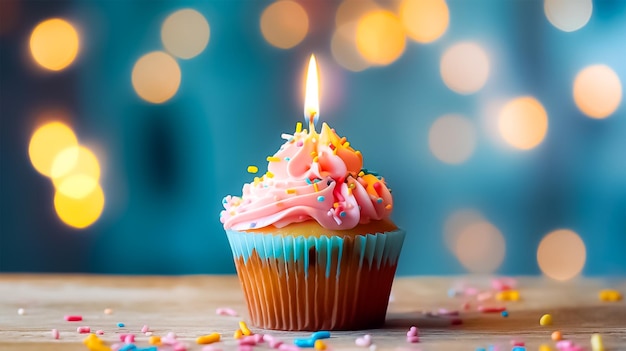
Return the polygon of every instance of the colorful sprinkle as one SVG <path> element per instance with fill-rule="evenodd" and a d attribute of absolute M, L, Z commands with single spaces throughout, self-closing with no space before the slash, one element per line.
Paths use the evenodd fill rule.
<path fill-rule="evenodd" d="M 273 178 L 274 176 L 274 174 L 273 173 L 268 171 L 269 172 L 266 172 L 265 176 L 267 176 L 269 178 Z"/>
<path fill-rule="evenodd" d="M 597 333 L 593 333 L 591 337 L 591 342 L 592 350 L 595 351 L 604 351 L 604 347 L 601 335 Z"/>
<path fill-rule="evenodd" d="M 317 183 L 315 183 L 317 182 L 313 183 L 313 187 L 315 192 L 318 192 L 319 191 Z"/>
<path fill-rule="evenodd" d="M 288 189 L 286 189 L 286 193 L 289 194 L 295 194 L 296 192 L 296 190 L 292 188 Z"/>
<path fill-rule="evenodd" d="M 316 340 L 322 339 L 326 339 L 331 337 L 331 333 L 328 331 L 319 331 L 312 333 L 312 335 L 310 337 L 311 339 Z"/>
<path fill-rule="evenodd" d="M 63 318 L 67 321 L 82 321 L 82 316 L 78 315 L 67 315 Z"/>
<path fill-rule="evenodd" d="M 305 348 L 310 348 L 314 347 L 315 340 L 308 338 L 302 338 L 298 339 L 293 339 L 295 340 L 293 342 L 295 346 Z"/>
<path fill-rule="evenodd" d="M 239 322 L 240 330 L 241 330 L 243 335 L 247 336 L 252 335 L 252 333 L 249 329 L 245 321 L 241 321 Z"/>
<path fill-rule="evenodd" d="M 478 311 L 482 312 L 483 313 L 500 313 L 506 310 L 506 308 L 504 307 L 488 307 L 481 305 L 479 306 L 478 307 Z"/>
<path fill-rule="evenodd" d="M 103 312 L 105 313 L 103 314 L 109 315 L 113 313 L 113 310 L 110 308 L 105 308 Z M 228 201 L 225 199 L 224 198 L 223 203 L 225 203 Z"/>
<path fill-rule="evenodd" d="M 604 289 L 606 290 L 601 290 L 599 293 L 599 298 L 601 301 L 608 302 L 614 302 L 621 301 L 623 297 L 621 293 L 619 291 L 611 289 Z"/>
<path fill-rule="evenodd" d="M 314 348 L 317 350 L 326 350 L 326 344 L 321 340 L 316 340 L 314 343 Z"/>
<path fill-rule="evenodd" d="M 60 336 L 59 331 L 56 329 L 52 329 L 51 332 L 52 337 L 56 340 L 58 340 Z"/>
<path fill-rule="evenodd" d="M 505 318 L 509 316 L 508 310 L 507 312 L 506 310 L 501 312 L 502 317 L 506 317 Z"/>
<path fill-rule="evenodd" d="M 149 344 L 154 345 L 160 345 L 161 343 L 161 337 L 159 336 L 151 336 L 149 339 Z"/>
<path fill-rule="evenodd" d="M 149 331 L 149 329 L 148 325 L 144 325 L 141 330 L 142 333 L 145 333 Z"/>
<path fill-rule="evenodd" d="M 519 301 L 520 299 L 520 295 L 518 291 L 516 290 L 503 290 L 505 291 L 498 292 L 496 295 L 496 299 L 502 301 Z"/>
<path fill-rule="evenodd" d="M 355 343 L 357 346 L 368 347 L 372 344 L 371 337 L 369 334 L 367 334 L 362 337 L 356 338 Z"/>
<path fill-rule="evenodd" d="M 265 159 L 269 162 L 279 162 L 282 160 L 278 157 L 274 156 L 269 156 Z"/>
<path fill-rule="evenodd" d="M 258 167 L 256 166 L 251 165 L 247 167 L 247 172 L 250 173 L 254 174 L 258 172 Z"/>
<path fill-rule="evenodd" d="M 221 337 L 219 333 L 214 333 L 206 335 L 200 336 L 196 338 L 196 343 L 199 344 L 209 344 L 217 342 L 219 342 Z"/>
<path fill-rule="evenodd" d="M 96 333 L 96 335 L 103 335 L 104 333 L 104 331 L 102 330 L 97 330 Z"/>
<path fill-rule="evenodd" d="M 325 199 L 325 197 L 323 196 L 318 196 L 317 199 L 318 202 L 323 202 Z"/>
<path fill-rule="evenodd" d="M 120 322 L 118 322 L 117 325 L 117 327 L 123 328 L 124 326 L 125 328 L 125 324 Z"/>
<path fill-rule="evenodd" d="M 540 323 L 541 326 L 548 326 L 552 324 L 552 316 L 549 314 L 544 314 L 540 319 L 539 323 Z"/>
<path fill-rule="evenodd" d="M 295 132 L 298 133 L 302 131 L 302 124 L 301 122 L 297 122 L 296 125 L 296 127 Z"/>
<path fill-rule="evenodd" d="M 238 329 L 234 332 L 233 337 L 234 339 L 238 339 L 242 337 L 243 335 L 243 333 L 241 329 Z"/>
<path fill-rule="evenodd" d="M 83 334 L 90 333 L 91 331 L 91 330 L 89 326 L 82 326 L 77 328 L 77 332 Z"/>
<path fill-rule="evenodd" d="M 562 332 L 560 331 L 554 331 L 551 335 L 551 339 L 554 341 L 558 341 L 562 340 Z"/>
<path fill-rule="evenodd" d="M 391 204 L 387 204 L 385 207 L 385 209 L 390 210 L 392 209 L 392 205 Z"/>
<path fill-rule="evenodd" d="M 218 308 L 216 309 L 216 313 L 217 315 L 236 316 L 238 315 L 236 311 L 234 309 L 226 307 L 221 307 L 223 308 Z M 255 227 L 256 225 L 256 223 L 251 223 L 251 227 Z"/>

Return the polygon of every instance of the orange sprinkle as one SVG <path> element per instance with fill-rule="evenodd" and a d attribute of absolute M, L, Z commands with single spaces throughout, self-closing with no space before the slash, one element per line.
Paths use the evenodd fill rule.
<path fill-rule="evenodd" d="M 356 149 L 355 154 L 360 155 L 361 155 L 361 152 L 357 150 Z"/>
<path fill-rule="evenodd" d="M 286 189 L 286 193 L 289 194 L 295 194 L 296 192 L 296 190 L 294 189 Z"/>
<path fill-rule="evenodd" d="M 384 207 L 388 210 L 392 209 L 392 205 L 390 204 L 389 204 Z"/>
<path fill-rule="evenodd" d="M 161 337 L 159 336 L 151 336 L 149 339 L 149 344 L 154 345 L 160 345 L 161 343 Z"/>
<path fill-rule="evenodd" d="M 269 162 L 278 162 L 282 160 L 278 157 L 272 156 L 268 156 L 266 160 Z"/>
<path fill-rule="evenodd" d="M 233 337 L 236 339 L 240 339 L 243 335 L 243 331 L 242 333 L 241 329 L 237 329 L 234 333 Z"/>
<path fill-rule="evenodd" d="M 269 178 L 273 178 L 274 176 L 274 174 L 273 173 L 268 171 L 269 172 L 266 172 L 265 176 L 267 176 Z"/>
<path fill-rule="evenodd" d="M 353 189 L 354 188 L 348 188 L 348 195 L 352 195 Z"/>
<path fill-rule="evenodd" d="M 344 144 L 346 141 L 347 140 L 346 137 L 342 137 L 339 141 L 339 144 Z"/>
<path fill-rule="evenodd" d="M 297 122 L 296 125 L 296 127 L 295 132 L 298 133 L 302 131 L 302 124 L 301 122 Z"/>
<path fill-rule="evenodd" d="M 315 151 L 313 151 L 309 154 L 313 157 L 316 157 L 317 156 L 317 152 Z"/>
<path fill-rule="evenodd" d="M 334 208 L 338 208 L 339 204 L 338 202 L 335 202 L 333 205 Z"/>

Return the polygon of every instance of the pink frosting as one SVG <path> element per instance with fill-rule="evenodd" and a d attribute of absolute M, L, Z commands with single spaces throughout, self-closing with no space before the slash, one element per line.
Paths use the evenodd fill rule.
<path fill-rule="evenodd" d="M 282 135 L 287 140 L 273 156 L 268 157 L 268 172 L 261 177 L 256 177 L 253 182 L 244 185 L 241 197 L 227 195 L 223 201 L 224 209 L 219 216 L 225 229 L 242 230 L 266 227 L 272 225 L 280 228 L 292 223 L 315 220 L 325 228 L 335 230 L 351 229 L 358 225 L 387 218 L 390 214 L 393 206 L 392 196 L 383 179 L 362 169 L 362 155 L 336 134 L 325 122 L 319 135 L 312 127 L 310 133 L 305 130 L 297 131 L 292 135 Z"/>

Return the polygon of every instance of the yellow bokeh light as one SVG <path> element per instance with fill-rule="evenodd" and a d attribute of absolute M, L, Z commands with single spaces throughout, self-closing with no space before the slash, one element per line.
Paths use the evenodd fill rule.
<path fill-rule="evenodd" d="M 289 49 L 299 44 L 305 37 L 309 28 L 309 21 L 307 13 L 301 5 L 296 2 L 289 0 L 281 0 L 273 3 L 264 10 L 261 17 L 260 27 L 263 36 L 267 42 L 276 47 L 284 49 Z"/>
<path fill-rule="evenodd" d="M 174 96 L 178 90 L 181 80 L 181 71 L 179 66 L 175 59 L 166 53 L 160 51 L 157 51 L 146 54 L 138 59 L 133 68 L 132 73 L 132 84 L 137 94 L 143 99 L 152 103 L 162 103 L 168 100 Z"/>
<path fill-rule="evenodd" d="M 449 23 L 449 10 L 445 0 L 403 0 L 400 6 L 400 18 L 409 38 L 421 43 L 429 43 L 435 41 L 445 33 Z"/>
<path fill-rule="evenodd" d="M 447 247 L 450 251 L 455 252 L 456 244 L 459 234 L 467 227 L 474 223 L 484 221 L 484 218 L 480 212 L 474 209 L 467 208 L 458 210 L 448 216 L 444 224 L 444 239 Z"/>
<path fill-rule="evenodd" d="M 506 142 L 515 147 L 524 150 L 532 149 L 541 143 L 547 134 L 548 126 L 548 118 L 547 113 L 541 103 L 532 97 L 527 96 L 514 99 L 506 104 L 500 112 L 498 122 L 498 127 L 500 134 Z"/>
<path fill-rule="evenodd" d="M 620 104 L 622 96 L 622 86 L 618 75 L 609 67 L 605 65 L 593 65 L 585 68 L 578 73 L 574 81 L 573 88 L 573 98 L 578 108 L 589 117 L 598 119 L 605 118 L 613 114 Z"/>
<path fill-rule="evenodd" d="M 83 146 L 66 148 L 55 157 L 52 167 L 52 180 L 57 191 L 69 197 L 78 198 L 84 197 L 94 190 L 99 180 L 101 171 L 99 161 L 93 152 L 89 149 Z"/>
<path fill-rule="evenodd" d="M 568 280 L 578 275 L 583 269 L 586 259 L 586 249 L 583 241 L 578 234 L 570 230 L 564 229 L 560 229 L 549 233 L 540 242 L 537 252 L 537 258 L 538 264 L 542 272 L 547 276 L 555 280 L 564 281 Z"/>
<path fill-rule="evenodd" d="M 187 59 L 193 58 L 202 52 L 206 47 L 209 41 L 210 35 L 210 28 L 209 24 L 203 15 L 197 11 L 192 9 L 183 9 L 173 13 L 167 17 L 162 26 L 161 31 L 161 39 L 165 49 L 173 55 L 180 58 Z"/>
<path fill-rule="evenodd" d="M 30 37 L 30 51 L 35 61 L 44 68 L 54 71 L 58 71 L 63 69 L 72 63 L 76 58 L 79 48 L 79 38 L 76 30 L 70 23 L 62 19 L 56 18 L 43 21 L 34 28 Z"/>
<path fill-rule="evenodd" d="M 99 185 L 86 196 L 79 199 L 71 197 L 57 191 L 54 198 L 54 207 L 59 218 L 66 224 L 72 227 L 81 229 L 89 226 L 95 222 L 101 215 L 105 204 L 105 200 L 104 193 Z"/>
<path fill-rule="evenodd" d="M 34 168 L 40 173 L 49 177 L 52 175 L 53 163 L 55 158 L 58 153 L 68 148 L 76 147 L 79 144 L 77 138 L 71 128 L 60 122 L 50 122 L 38 128 L 33 134 L 30 140 L 29 147 L 29 157 Z"/>
<path fill-rule="evenodd" d="M 465 162 L 472 154 L 476 144 L 476 134 L 475 129 L 471 121 L 464 117 L 456 115 L 446 115 L 439 118 L 434 122 L 429 131 L 429 147 L 434 156 L 443 162 L 451 164 L 459 164 Z"/>
<path fill-rule="evenodd" d="M 440 73 L 445 84 L 452 90 L 461 94 L 469 94 L 474 93 L 481 89 L 485 84 L 488 78 L 490 68 L 489 59 L 486 53 L 478 44 L 471 42 L 462 42 L 454 45 L 447 49 L 442 56 L 440 66 Z"/>
<path fill-rule="evenodd" d="M 592 15 L 593 7 L 592 0 L 544 0 L 544 12 L 549 22 L 557 28 L 563 31 L 568 32 L 576 31 L 586 25 Z"/>
<path fill-rule="evenodd" d="M 401 56 L 405 48 L 405 32 L 397 17 L 393 13 L 383 10 L 376 10 L 368 13 L 359 19 L 357 26 L 356 37 L 357 48 L 360 54 L 370 63 L 376 65 L 387 65 L 393 62 Z"/>
<path fill-rule="evenodd" d="M 460 231 L 456 241 L 455 252 L 457 257 L 463 266 L 469 271 L 475 273 L 493 273 L 502 263 L 505 255 L 506 247 L 504 238 L 498 229 L 492 224 L 486 221 L 477 221 L 470 224 Z"/>
<path fill-rule="evenodd" d="M 359 53 L 356 44 L 356 32 L 357 22 L 350 22 L 339 26 L 333 34 L 331 41 L 331 52 L 335 61 L 343 67 L 351 71 L 356 72 L 362 71 L 371 66 Z"/>

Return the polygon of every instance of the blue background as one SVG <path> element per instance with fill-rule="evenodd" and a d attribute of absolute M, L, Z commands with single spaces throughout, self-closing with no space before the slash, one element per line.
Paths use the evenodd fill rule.
<path fill-rule="evenodd" d="M 560 31 L 547 22 L 541 1 L 449 1 L 450 25 L 443 38 L 425 46 L 408 41 L 404 55 L 391 65 L 356 73 L 345 70 L 331 59 L 330 44 L 337 1 L 302 2 L 309 13 L 311 27 L 304 41 L 289 51 L 270 46 L 259 31 L 259 18 L 268 1 L 48 1 L 19 1 L 16 23 L 0 36 L 0 173 L 0 272 L 75 272 L 159 274 L 234 273 L 230 249 L 218 218 L 223 195 L 240 193 L 242 185 L 252 179 L 245 169 L 249 164 L 263 165 L 266 156 L 274 153 L 281 144 L 280 133 L 291 132 L 302 114 L 302 73 L 311 52 L 317 53 L 324 80 L 320 116 L 363 153 L 365 168 L 380 170 L 395 193 L 394 220 L 408 232 L 399 266 L 399 274 L 459 274 L 465 270 L 445 246 L 443 234 L 445 218 L 460 208 L 476 208 L 503 233 L 508 249 L 499 274 L 539 274 L 535 256 L 538 243 L 545 234 L 557 228 L 571 228 L 586 241 L 587 259 L 584 275 L 626 275 L 626 110 L 624 101 L 608 120 L 591 120 L 575 107 L 571 94 L 573 78 L 585 65 L 607 63 L 626 83 L 626 1 L 595 1 L 592 18 L 584 28 L 570 34 Z M 59 220 L 52 205 L 54 189 L 49 180 L 36 172 L 28 159 L 28 143 L 40 109 L 62 109 L 79 137 L 104 152 L 102 184 L 108 202 L 100 220 L 85 230 L 72 229 Z M 519 151 L 492 141 L 485 130 L 478 128 L 478 144 L 470 160 L 453 167 L 436 159 L 428 149 L 428 130 L 438 116 L 459 112 L 479 124 L 489 102 L 521 95 L 533 95 L 542 102 L 550 118 L 547 138 L 531 151 Z M 175 97 L 160 106 L 141 101 L 131 86 L 130 73 L 137 58 L 150 51 L 162 49 L 159 32 L 162 22 L 172 11 L 191 6 L 204 15 L 212 27 L 208 47 L 192 60 L 179 60 L 183 80 Z M 77 61 L 59 74 L 47 74 L 34 66 L 28 52 L 27 40 L 35 24 L 56 15 L 79 25 L 83 45 Z M 473 95 L 457 95 L 444 85 L 439 74 L 439 59 L 446 48 L 461 40 L 473 40 L 493 50 L 491 73 L 485 88 Z"/>

